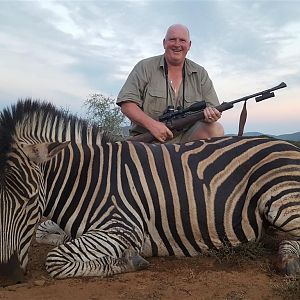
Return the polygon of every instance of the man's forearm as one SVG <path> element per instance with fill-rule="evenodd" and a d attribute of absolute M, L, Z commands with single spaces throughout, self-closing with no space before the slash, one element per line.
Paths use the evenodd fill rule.
<path fill-rule="evenodd" d="M 153 119 L 141 110 L 138 106 L 138 105 L 132 102 L 126 102 L 121 105 L 121 110 L 130 120 L 136 124 L 141 126 L 148 130 L 153 136 L 155 139 L 162 143 L 169 139 L 173 138 L 173 134 L 170 130 L 164 123 L 157 121 Z"/>
<path fill-rule="evenodd" d="M 155 120 L 153 119 L 144 112 L 142 110 L 136 103 L 130 102 L 126 102 L 121 105 L 121 109 L 122 113 L 126 115 L 130 120 L 136 124 L 141 126 L 147 129 L 149 131 L 152 125 L 152 124 Z"/>

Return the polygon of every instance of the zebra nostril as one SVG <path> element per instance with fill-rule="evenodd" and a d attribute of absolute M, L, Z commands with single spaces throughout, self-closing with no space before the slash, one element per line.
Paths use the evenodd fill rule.
<path fill-rule="evenodd" d="M 20 264 L 17 253 L 15 252 L 11 257 L 8 262 L 2 263 L 0 263 L 0 286 L 6 286 L 14 284 L 16 284 L 24 282 L 24 272 L 20 265 Z"/>

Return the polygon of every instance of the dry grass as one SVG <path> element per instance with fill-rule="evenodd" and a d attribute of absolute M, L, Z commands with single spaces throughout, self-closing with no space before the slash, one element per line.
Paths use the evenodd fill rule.
<path fill-rule="evenodd" d="M 271 236 L 267 236 L 263 242 L 248 242 L 237 247 L 233 247 L 226 245 L 222 248 L 218 250 L 209 250 L 209 256 L 213 257 L 221 264 L 233 264 L 241 267 L 253 262 L 260 267 L 260 269 L 274 279 L 270 284 L 276 295 L 280 296 L 284 296 L 284 299 L 289 300 L 296 299 L 300 299 L 300 278 L 282 277 L 282 275 L 278 276 L 272 261 L 276 255 L 278 238 Z"/>
<path fill-rule="evenodd" d="M 209 250 L 208 252 L 209 256 L 213 257 L 220 263 L 229 263 L 229 264 L 233 263 L 239 265 L 241 265 L 246 262 L 250 260 L 255 260 L 259 258 L 260 259 L 268 257 L 273 251 L 267 248 L 263 242 L 249 242 L 240 245 L 236 247 L 233 247 L 225 243 L 224 247 L 220 249 L 216 250 Z"/>
<path fill-rule="evenodd" d="M 285 295 L 284 296 L 285 299 L 288 300 L 300 299 L 300 281 L 294 278 L 287 278 L 287 277 L 280 281 L 281 282 L 272 283 L 272 288 L 274 289 L 275 293 L 281 296 Z"/>

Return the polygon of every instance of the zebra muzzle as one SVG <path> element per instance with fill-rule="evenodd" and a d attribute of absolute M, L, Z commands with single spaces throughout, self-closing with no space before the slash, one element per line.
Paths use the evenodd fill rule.
<path fill-rule="evenodd" d="M 4 287 L 5 286 L 16 284 L 24 282 L 24 270 L 21 268 L 17 253 L 15 252 L 11 257 L 8 262 L 2 263 L 0 263 L 0 286 Z"/>

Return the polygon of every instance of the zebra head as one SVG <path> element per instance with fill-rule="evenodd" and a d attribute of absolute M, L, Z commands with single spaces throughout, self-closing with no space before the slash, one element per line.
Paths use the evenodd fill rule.
<path fill-rule="evenodd" d="M 35 226 L 41 216 L 46 203 L 45 194 L 45 186 L 42 174 L 43 163 L 51 158 L 68 145 L 68 142 L 62 143 L 54 143 L 24 144 L 16 142 L 13 137 L 7 136 L 1 127 L 0 142 L 3 142 L 0 147 L 1 152 L 0 163 L 0 285 L 7 285 L 23 281 L 24 272 L 28 261 L 28 249 L 34 232 Z"/>
<path fill-rule="evenodd" d="M 53 162 L 58 158 L 57 154 L 70 143 L 65 141 L 85 143 L 104 144 L 109 139 L 103 133 L 102 129 L 96 125 L 89 128 L 87 122 L 57 109 L 50 103 L 28 99 L 19 101 L 14 105 L 0 112 L 0 287 L 3 279 L 8 279 L 12 282 L 21 281 L 28 259 L 28 249 L 34 232 L 35 226 L 44 211 L 49 200 L 46 191 L 49 186 L 47 180 L 49 164 L 57 165 Z M 50 162 L 45 162 L 54 157 Z"/>

